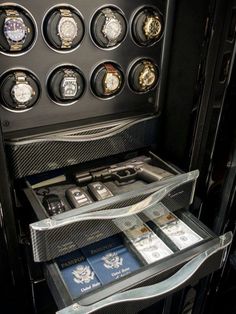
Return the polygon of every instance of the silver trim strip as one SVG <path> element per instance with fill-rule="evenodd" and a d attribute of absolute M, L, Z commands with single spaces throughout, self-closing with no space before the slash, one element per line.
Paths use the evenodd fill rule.
<path fill-rule="evenodd" d="M 56 133 L 43 136 L 36 138 L 27 139 L 18 141 L 7 141 L 6 143 L 9 145 L 17 146 L 31 144 L 35 143 L 52 141 L 55 142 L 76 142 L 93 141 L 111 137 L 125 130 L 134 125 L 147 120 L 153 119 L 153 116 L 148 118 L 131 120 L 127 121 L 123 121 L 119 123 L 114 123 L 114 125 L 109 129 L 96 134 L 86 135 L 70 135 L 75 133 L 75 130 L 68 131 L 64 133 Z M 81 132 L 92 129 L 93 128 L 88 128 L 86 129 L 81 129 Z M 108 126 L 105 123 L 104 125 L 100 125 L 100 128 Z M 76 130 L 77 131 L 79 132 L 79 130 Z"/>

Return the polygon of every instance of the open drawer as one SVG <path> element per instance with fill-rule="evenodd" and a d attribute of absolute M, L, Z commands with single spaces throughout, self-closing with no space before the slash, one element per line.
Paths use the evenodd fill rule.
<path fill-rule="evenodd" d="M 147 207 L 151 207 L 160 201 L 172 211 L 189 206 L 192 202 L 194 194 L 195 186 L 198 175 L 198 171 L 194 171 L 187 173 L 181 173 L 172 166 L 168 164 L 155 155 L 150 152 L 149 156 L 139 156 L 127 161 L 113 165 L 100 169 L 95 173 L 90 171 L 91 177 L 98 178 L 98 174 L 119 168 L 118 174 L 123 173 L 123 165 L 127 166 L 131 172 L 130 166 L 144 164 L 145 170 L 145 174 L 125 184 L 116 184 L 113 179 L 106 178 L 105 183 L 114 196 L 105 199 L 93 202 L 78 208 L 72 208 L 66 196 L 68 189 L 73 189 L 77 186 L 71 180 L 71 175 L 63 175 L 56 178 L 64 181 L 50 186 L 47 185 L 42 187 L 42 182 L 35 183 L 35 178 L 28 178 L 27 183 L 28 187 L 24 191 L 39 221 L 30 225 L 34 259 L 37 262 L 45 262 L 57 257 L 71 252 L 81 247 L 103 239 L 117 233 L 117 229 L 113 224 L 108 228 L 104 228 L 104 220 L 96 217 L 96 214 L 109 210 L 117 217 L 134 214 L 140 212 Z M 45 192 L 53 195 L 58 194 L 64 205 L 64 212 L 51 216 L 45 208 L 44 200 Z M 82 183 L 81 190 L 88 195 L 88 187 L 84 174 L 87 176 L 88 171 L 82 171 Z M 48 184 L 54 182 L 55 178 L 43 181 L 43 184 Z M 89 227 L 89 238 L 86 233 Z M 90 214 L 90 221 L 86 219 Z M 81 219 L 84 214 L 85 219 Z M 136 167 L 135 171 L 139 171 Z M 65 178 L 69 177 L 69 181 Z"/>
<path fill-rule="evenodd" d="M 201 278 L 221 267 L 224 261 L 228 247 L 232 240 L 231 232 L 218 237 L 209 230 L 187 210 L 193 199 L 198 172 L 181 173 L 173 167 L 169 165 L 152 153 L 152 163 L 172 174 L 162 179 L 152 182 L 136 182 L 128 184 L 129 188 L 122 186 L 120 192 L 104 200 L 99 201 L 74 209 L 70 208 L 62 213 L 50 217 L 42 204 L 42 196 L 36 193 L 40 184 L 27 180 L 28 187 L 25 193 L 39 220 L 30 226 L 33 254 L 35 262 L 43 262 L 46 279 L 60 313 L 135 313 L 153 304 L 162 298 L 188 285 L 194 284 Z M 58 190 L 58 183 L 50 188 Z"/>
<path fill-rule="evenodd" d="M 232 239 L 232 234 L 228 233 L 218 238 L 205 227 L 185 209 L 179 209 L 172 213 L 161 202 L 155 203 L 136 213 L 137 205 L 130 206 L 128 212 L 124 213 L 123 209 L 97 211 L 92 219 L 91 214 L 81 215 L 81 220 L 96 224 L 103 220 L 103 228 L 106 234 L 113 234 L 102 240 L 81 247 L 77 250 L 61 257 L 56 258 L 44 265 L 46 279 L 59 309 L 59 313 L 135 313 L 151 305 L 160 299 L 188 285 L 195 284 L 199 279 L 216 270 L 222 266 L 227 252 L 227 248 Z M 85 243 L 90 235 L 90 228 L 88 223 L 86 230 L 81 232 L 81 237 L 85 237 Z M 115 235 L 113 225 L 118 229 Z M 122 212 L 122 218 L 117 212 Z"/>
<path fill-rule="evenodd" d="M 230 232 L 218 238 L 212 235 L 198 245 L 167 257 L 160 261 L 149 265 L 143 266 L 131 274 L 117 280 L 104 286 L 98 283 L 93 279 L 94 286 L 100 286 L 85 294 L 76 298 L 70 291 L 70 285 L 68 289 L 68 277 L 66 282 L 57 262 L 52 262 L 45 265 L 45 276 L 52 294 L 59 309 L 58 313 L 62 314 L 71 313 L 85 314 L 92 313 L 137 313 L 143 309 L 147 308 L 161 299 L 187 286 L 196 284 L 199 279 L 216 270 L 222 266 L 226 255 L 228 245 L 231 243 L 232 237 Z M 77 270 L 81 275 L 81 269 L 74 267 L 74 274 Z M 85 284 L 86 288 L 90 289 L 91 285 Z M 118 273 L 117 268 L 113 273 Z M 90 271 L 86 276 L 91 275 Z M 78 276 L 75 274 L 70 276 Z"/>

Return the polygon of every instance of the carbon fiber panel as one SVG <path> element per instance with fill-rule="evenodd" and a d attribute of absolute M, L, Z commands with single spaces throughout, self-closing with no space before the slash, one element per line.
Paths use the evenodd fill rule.
<path fill-rule="evenodd" d="M 110 128 L 110 135 L 92 138 L 92 134 L 97 134 L 96 130 L 83 130 L 77 141 L 64 138 L 58 141 L 59 135 L 55 133 L 55 140 L 52 139 L 53 135 L 47 140 L 45 137 L 41 139 L 37 138 L 26 141 L 22 141 L 8 142 L 6 147 L 10 170 L 13 176 L 17 178 L 52 170 L 85 162 L 133 150 L 144 147 L 148 147 L 155 142 L 155 136 L 157 133 L 157 118 L 151 118 L 133 122 L 121 127 L 120 130 L 115 126 Z M 78 136 L 79 130 L 74 130 L 71 137 Z M 87 136 L 85 141 L 82 137 L 86 134 L 91 136 L 91 141 Z M 109 130 L 105 127 L 101 130 L 101 126 L 98 133 Z M 113 133 L 113 128 L 116 130 Z"/>

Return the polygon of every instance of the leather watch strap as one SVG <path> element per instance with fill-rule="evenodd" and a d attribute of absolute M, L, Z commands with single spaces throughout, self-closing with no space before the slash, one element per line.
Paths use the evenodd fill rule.
<path fill-rule="evenodd" d="M 117 74 L 118 72 L 116 68 L 111 64 L 105 63 L 104 66 L 106 70 L 107 73 L 113 73 Z"/>

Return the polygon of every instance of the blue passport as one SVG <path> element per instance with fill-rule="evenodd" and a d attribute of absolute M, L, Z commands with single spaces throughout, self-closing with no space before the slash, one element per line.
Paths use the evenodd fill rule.
<path fill-rule="evenodd" d="M 62 276 L 72 298 L 75 299 L 79 297 L 82 294 L 90 291 L 101 286 L 101 284 L 93 270 L 90 265 L 86 260 L 86 259 L 83 255 L 80 250 L 74 252 L 58 258 L 57 263 L 61 272 Z"/>
<path fill-rule="evenodd" d="M 81 249 L 84 255 L 99 279 L 102 284 L 106 284 L 113 281 L 125 276 L 140 268 L 140 263 L 124 245 L 123 246 L 122 240 L 119 235 L 117 235 L 106 239 L 90 245 Z"/>

